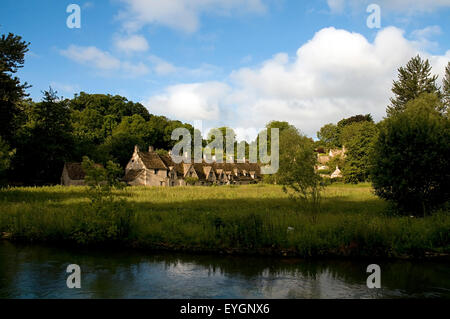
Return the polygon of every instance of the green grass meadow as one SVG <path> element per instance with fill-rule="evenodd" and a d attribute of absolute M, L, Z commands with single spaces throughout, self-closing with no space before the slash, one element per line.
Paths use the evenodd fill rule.
<path fill-rule="evenodd" d="M 0 233 L 13 240 L 80 245 L 121 245 L 134 248 L 180 250 L 197 252 L 269 254 L 307 257 L 326 256 L 385 257 L 419 257 L 450 254 L 450 214 L 444 210 L 423 219 L 390 215 L 387 204 L 374 195 L 369 184 L 350 185 L 333 184 L 324 190 L 321 212 L 316 219 L 287 197 L 280 186 L 260 184 L 244 186 L 151 188 L 147 187 L 130 187 L 115 193 L 121 200 L 103 205 L 94 205 L 90 202 L 87 187 L 64 187 L 60 186 L 44 187 L 8 188 L 0 190 Z"/>

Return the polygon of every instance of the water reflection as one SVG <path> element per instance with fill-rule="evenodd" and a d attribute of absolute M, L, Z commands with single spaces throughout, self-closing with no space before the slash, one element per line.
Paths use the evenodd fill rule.
<path fill-rule="evenodd" d="M 3 241 L 0 245 L 0 298 L 344 298 L 441 297 L 450 298 L 450 270 L 448 263 L 438 262 L 401 261 L 391 262 L 377 261 L 382 270 L 382 289 L 367 289 L 366 284 L 366 266 L 373 261 L 325 260 L 309 260 L 226 256 L 217 256 L 174 254 L 156 254 L 132 251 L 101 251 L 66 249 L 42 246 L 19 245 Z M 82 272 L 82 289 L 67 289 L 66 284 L 66 267 L 70 264 L 79 264 Z"/>

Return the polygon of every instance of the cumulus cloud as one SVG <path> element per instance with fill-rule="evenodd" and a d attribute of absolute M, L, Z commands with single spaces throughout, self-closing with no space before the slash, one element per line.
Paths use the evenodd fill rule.
<path fill-rule="evenodd" d="M 225 99 L 230 90 L 227 84 L 216 82 L 205 82 L 203 83 L 181 84 L 168 87 L 162 94 L 151 97 L 145 104 L 148 105 L 152 112 L 167 115 L 179 119 L 188 121 L 199 120 L 208 120 L 217 119 L 221 113 L 220 106 L 221 102 Z"/>
<path fill-rule="evenodd" d="M 199 19 L 202 14 L 207 13 L 212 13 L 220 15 L 227 15 L 239 13 L 262 13 L 267 9 L 261 0 L 173 0 L 169 1 L 151 0 L 121 0 L 126 6 L 126 10 L 119 12 L 118 18 L 124 21 L 123 25 L 127 30 L 134 31 L 138 30 L 148 24 L 156 24 L 188 32 L 195 32 L 199 27 Z"/>
<path fill-rule="evenodd" d="M 226 116 L 228 125 L 235 127 L 262 127 L 271 120 L 285 120 L 295 125 L 305 133 L 313 137 L 321 126 L 330 122 L 336 122 L 343 118 L 357 114 L 371 113 L 378 120 L 384 116 L 391 94 L 392 81 L 397 78 L 397 69 L 407 63 L 409 59 L 419 53 L 422 57 L 430 59 L 434 72 L 442 76 L 445 66 L 450 59 L 450 49 L 444 56 L 434 56 L 420 50 L 414 41 L 406 39 L 402 30 L 394 27 L 389 27 L 379 31 L 373 42 L 369 42 L 363 35 L 333 28 L 325 28 L 316 33 L 312 39 L 300 47 L 293 58 L 285 53 L 279 53 L 255 68 L 242 68 L 232 72 L 226 82 L 184 84 L 170 87 L 162 94 L 147 100 L 146 104 L 151 111 L 157 110 L 162 114 L 167 114 L 175 118 L 190 119 L 205 119 L 219 121 Z"/>
<path fill-rule="evenodd" d="M 128 77 L 132 77 L 141 76 L 146 74 L 150 71 L 147 66 L 141 62 L 139 63 L 134 63 L 127 61 L 122 61 L 112 55 L 108 52 L 100 50 L 94 46 L 83 47 L 83 46 L 70 45 L 67 49 L 59 51 L 62 55 L 76 62 L 90 67 L 99 71 L 106 72 L 121 71 L 123 76 Z"/>
<path fill-rule="evenodd" d="M 96 68 L 104 70 L 109 70 L 118 69 L 120 66 L 120 60 L 112 56 L 107 52 L 102 51 L 97 48 L 93 46 L 86 47 L 71 45 L 65 50 L 61 50 L 61 54 L 81 64 L 90 65 L 94 66 Z"/>
<path fill-rule="evenodd" d="M 137 35 L 132 35 L 128 37 L 116 37 L 115 40 L 115 45 L 118 50 L 128 53 L 139 52 L 144 52 L 148 50 L 149 46 L 147 41 L 143 36 Z"/>

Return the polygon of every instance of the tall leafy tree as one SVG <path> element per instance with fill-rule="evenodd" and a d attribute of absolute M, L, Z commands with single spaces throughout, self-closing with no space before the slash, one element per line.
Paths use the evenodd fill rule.
<path fill-rule="evenodd" d="M 57 183 L 59 180 L 64 162 L 72 158 L 73 141 L 72 136 L 72 129 L 70 121 L 70 113 L 66 101 L 58 99 L 56 92 L 51 89 L 44 92 L 44 96 L 42 101 L 38 103 L 29 102 L 24 109 L 26 121 L 18 130 L 17 149 L 16 161 L 14 166 L 15 178 L 19 177 L 24 181 L 28 183 Z"/>
<path fill-rule="evenodd" d="M 345 162 L 343 170 L 344 181 L 348 183 L 355 183 L 367 181 L 369 174 L 369 164 L 370 154 L 377 136 L 378 132 L 377 126 L 372 122 L 364 121 L 362 122 L 355 122 L 345 127 L 341 133 L 341 139 L 346 147 Z"/>
<path fill-rule="evenodd" d="M 391 104 L 387 108 L 388 117 L 400 112 L 404 111 L 405 107 L 408 102 L 417 98 L 424 93 L 433 93 L 440 97 L 440 92 L 436 83 L 437 79 L 437 75 L 431 75 L 431 67 L 428 60 L 424 60 L 418 55 L 410 60 L 405 67 L 400 67 L 398 70 L 398 80 L 393 82 L 392 92 L 394 93 L 394 97 L 390 99 Z"/>
<path fill-rule="evenodd" d="M 338 129 L 337 125 L 330 123 L 329 123 L 320 128 L 320 129 L 317 133 L 317 137 L 324 145 L 324 146 L 333 148 L 334 147 L 340 147 L 339 129 Z"/>
<path fill-rule="evenodd" d="M 446 66 L 442 89 L 443 93 L 443 99 L 445 106 L 447 110 L 450 108 L 450 61 Z"/>
<path fill-rule="evenodd" d="M 119 163 L 124 167 L 129 160 L 135 145 L 139 145 L 143 149 L 153 144 L 153 131 L 148 121 L 147 123 L 142 116 L 136 114 L 132 116 L 127 116 L 123 118 L 120 124 L 115 127 L 111 135 L 107 137 L 104 143 L 99 148 L 98 160 L 104 163 L 111 159 Z"/>
<path fill-rule="evenodd" d="M 391 202 L 404 214 L 422 216 L 426 215 L 436 208 L 450 200 L 450 119 L 439 112 L 440 98 L 434 94 L 427 93 L 407 103 L 404 112 L 397 113 L 386 119 L 381 123 L 379 136 L 374 145 L 374 150 L 371 157 L 371 178 L 375 191 L 378 196 Z"/>
<path fill-rule="evenodd" d="M 352 116 L 351 117 L 340 120 L 337 124 L 339 130 L 342 130 L 345 126 L 350 125 L 354 123 L 363 122 L 369 122 L 373 123 L 374 122 L 372 117 L 371 114 L 361 115 L 362 114 L 358 115 Z"/>
<path fill-rule="evenodd" d="M 20 100 L 27 96 L 25 90 L 30 86 L 26 83 L 21 83 L 19 78 L 14 75 L 19 69 L 23 67 L 25 54 L 28 50 L 29 43 L 23 41 L 20 36 L 10 33 L 6 35 L 3 34 L 0 38 L 0 134 L 7 142 L 11 143 L 17 125 L 15 119 L 16 116 L 19 111 L 18 104 Z"/>
<path fill-rule="evenodd" d="M 314 168 L 317 161 L 316 155 L 314 149 L 314 144 L 313 140 L 303 135 L 294 127 L 284 128 L 280 135 L 279 171 L 273 177 L 277 183 L 284 185 L 283 189 L 290 197 L 298 202 L 300 209 L 313 213 L 312 217 L 315 221 L 320 208 L 321 190 L 321 178 Z"/>

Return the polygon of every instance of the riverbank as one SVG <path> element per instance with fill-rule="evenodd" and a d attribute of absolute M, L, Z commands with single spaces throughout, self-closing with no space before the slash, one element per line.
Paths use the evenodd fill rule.
<path fill-rule="evenodd" d="M 86 187 L 62 187 L 12 188 L 0 190 L 0 233 L 14 241 L 63 243 L 78 246 L 100 246 L 111 245 L 147 249 L 232 254 L 251 254 L 308 257 L 325 257 L 329 256 L 352 257 L 409 258 L 446 257 L 450 252 L 450 214 L 444 210 L 424 219 L 386 215 L 387 205 L 373 195 L 369 184 L 351 185 L 334 184 L 326 188 L 321 212 L 315 221 L 308 212 L 302 212 L 283 192 L 280 186 L 266 185 L 203 187 L 150 188 L 137 187 L 129 188 L 116 194 L 120 201 L 99 207 L 90 204 Z"/>

